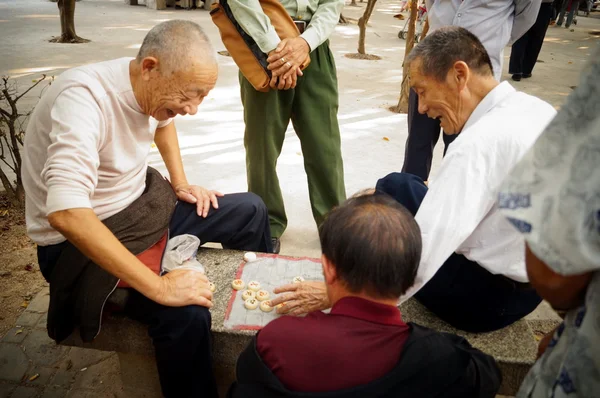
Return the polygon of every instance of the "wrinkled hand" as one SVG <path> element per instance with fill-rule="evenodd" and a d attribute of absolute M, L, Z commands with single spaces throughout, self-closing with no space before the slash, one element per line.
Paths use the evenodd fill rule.
<path fill-rule="evenodd" d="M 181 184 L 174 187 L 178 199 L 190 203 L 197 204 L 197 215 L 206 218 L 211 205 L 216 209 L 218 209 L 218 202 L 217 197 L 222 197 L 225 195 L 217 191 L 211 190 L 198 186 L 186 184 Z"/>
<path fill-rule="evenodd" d="M 270 81 L 270 85 L 271 89 L 286 90 L 290 89 L 291 88 L 295 88 L 297 84 L 297 75 L 291 75 L 293 76 L 287 78 L 277 77 L 272 77 Z"/>
<path fill-rule="evenodd" d="M 150 298 L 162 305 L 176 307 L 190 305 L 200 305 L 208 308 L 212 307 L 212 293 L 209 286 L 209 282 L 205 274 L 197 270 L 190 270 L 176 269 L 162 276 L 160 286 L 156 297 Z"/>
<path fill-rule="evenodd" d="M 267 61 L 269 62 L 268 69 L 272 71 L 272 77 L 279 77 L 279 87 L 283 78 L 286 82 L 288 78 L 297 79 L 297 76 L 302 76 L 303 74 L 300 68 L 308 56 L 310 51 L 308 43 L 301 37 L 290 39 L 283 39 L 278 45 L 276 49 L 270 52 Z"/>
<path fill-rule="evenodd" d="M 282 294 L 270 302 L 273 307 L 283 302 L 285 305 L 277 310 L 278 314 L 300 315 L 319 310 L 323 310 L 330 307 L 329 300 L 326 291 L 326 287 L 323 282 L 313 281 L 307 281 L 305 282 L 285 285 L 274 289 L 274 294 Z"/>

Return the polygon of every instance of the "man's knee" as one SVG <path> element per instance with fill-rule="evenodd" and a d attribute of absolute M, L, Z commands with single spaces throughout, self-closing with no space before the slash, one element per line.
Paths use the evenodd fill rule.
<path fill-rule="evenodd" d="M 198 333 L 197 337 L 210 331 L 211 325 L 211 315 L 208 308 L 196 305 L 188 305 L 190 306 L 178 307 L 173 307 L 170 311 L 169 319 L 180 327 L 185 329 L 186 333 L 189 332 Z"/>
<path fill-rule="evenodd" d="M 250 192 L 246 193 L 240 193 L 237 204 L 236 212 L 240 214 L 252 217 L 256 216 L 261 217 L 265 217 L 268 213 L 267 208 L 260 196 Z"/>
<path fill-rule="evenodd" d="M 401 173 L 395 172 L 389 174 L 383 178 L 379 179 L 376 185 L 376 191 L 390 195 L 403 205 L 414 215 L 417 211 L 424 196 L 427 191 L 427 187 L 421 178 L 415 175 L 408 173 Z"/>

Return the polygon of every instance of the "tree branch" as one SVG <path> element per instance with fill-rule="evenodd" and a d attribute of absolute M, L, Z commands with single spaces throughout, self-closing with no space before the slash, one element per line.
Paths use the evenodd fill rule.
<path fill-rule="evenodd" d="M 14 99 L 15 104 L 20 99 L 30 91 L 38 85 L 43 81 L 45 80 L 46 76 L 47 75 L 43 74 L 41 79 L 40 79 L 34 84 L 30 87 L 24 92 L 22 93 Z"/>

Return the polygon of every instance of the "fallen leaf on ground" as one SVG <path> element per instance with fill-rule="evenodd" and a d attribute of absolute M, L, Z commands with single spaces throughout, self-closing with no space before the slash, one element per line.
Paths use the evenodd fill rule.
<path fill-rule="evenodd" d="M 385 141 L 390 141 L 390 139 L 389 138 L 384 136 L 383 139 Z"/>
<path fill-rule="evenodd" d="M 23 332 L 23 329 L 18 329 L 17 331 L 16 329 L 15 336 Z"/>
<path fill-rule="evenodd" d="M 8 210 L 2 210 L 4 211 L 0 212 L 0 216 L 4 217 L 4 216 L 8 215 Z"/>
<path fill-rule="evenodd" d="M 36 374 L 32 376 L 29 379 L 29 381 L 33 381 L 37 379 L 37 377 L 38 379 L 40 375 L 38 374 Z"/>
<path fill-rule="evenodd" d="M 568 64 L 572 64 L 574 62 L 570 61 L 569 60 Z"/>
<path fill-rule="evenodd" d="M 29 303 L 25 301 L 25 303 L 24 301 L 21 305 L 21 307 L 26 308 L 28 307 Z"/>
<path fill-rule="evenodd" d="M 23 268 L 27 271 L 33 271 L 33 266 L 32 264 L 28 264 Z"/>
<path fill-rule="evenodd" d="M 87 370 L 87 367 L 85 367 L 81 369 L 82 372 Z"/>

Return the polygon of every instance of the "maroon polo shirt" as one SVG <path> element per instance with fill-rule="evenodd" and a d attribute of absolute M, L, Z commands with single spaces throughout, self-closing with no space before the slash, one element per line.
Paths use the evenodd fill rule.
<path fill-rule="evenodd" d="M 404 345 L 410 333 L 409 327 L 403 322 L 398 308 L 355 297 L 346 297 L 336 302 L 329 315 L 319 311 L 311 313 L 304 317 L 285 316 L 271 322 L 257 335 L 257 348 L 261 358 L 288 390 L 303 392 L 323 392 L 349 388 L 368 383 L 390 372 L 398 362 Z"/>

